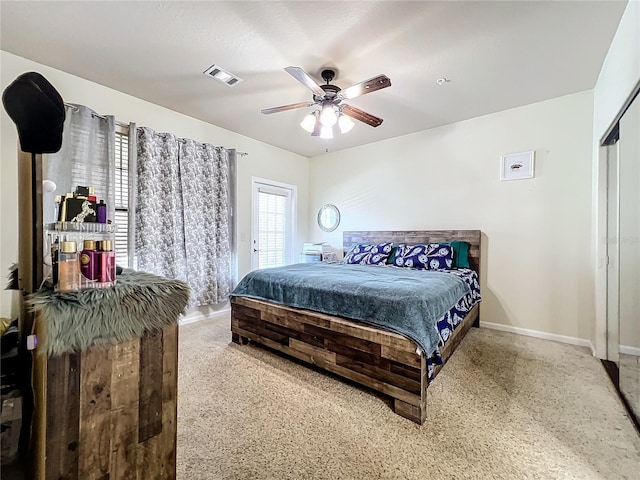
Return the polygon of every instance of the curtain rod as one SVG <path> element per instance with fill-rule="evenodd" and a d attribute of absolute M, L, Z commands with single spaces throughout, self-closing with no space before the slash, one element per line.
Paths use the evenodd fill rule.
<path fill-rule="evenodd" d="M 106 116 L 102 115 L 99 114 L 93 111 L 92 110 L 91 115 L 96 118 L 106 119 Z M 72 109 L 72 110 L 79 111 L 79 109 L 76 105 L 70 104 L 65 102 L 64 105 Z M 128 128 L 129 124 L 117 121 L 115 121 L 115 124 L 119 126 Z"/>
<path fill-rule="evenodd" d="M 237 155 L 242 157 L 250 155 L 246 152 L 243 152 L 239 151 L 236 150 L 236 155 Z M 172 135 L 175 136 L 175 135 L 168 133 L 157 133 L 156 131 L 156 135 L 160 136 L 165 137 L 168 135 Z M 189 139 L 179 138 L 178 138 L 177 141 L 183 143 L 184 143 Z M 203 146 L 207 145 L 206 143 L 200 142 L 194 142 Z"/>
<path fill-rule="evenodd" d="M 70 104 L 65 102 L 64 105 L 76 111 L 79 111 L 79 109 L 76 105 Z M 106 116 L 98 114 L 98 113 L 92 111 L 92 116 L 95 117 L 99 118 L 106 119 Z M 119 126 L 128 128 L 129 124 L 117 121 L 115 121 L 115 124 Z M 249 154 L 246 152 L 236 151 L 236 154 L 242 157 L 246 156 Z M 180 139 L 180 141 L 184 141 L 184 139 Z M 206 144 L 202 143 L 200 144 L 204 145 Z"/>

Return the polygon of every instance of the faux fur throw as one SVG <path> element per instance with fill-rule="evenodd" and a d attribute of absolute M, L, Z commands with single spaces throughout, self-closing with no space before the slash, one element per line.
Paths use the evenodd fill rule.
<path fill-rule="evenodd" d="M 45 329 L 44 344 L 38 345 L 38 350 L 50 356 L 64 353 L 81 351 L 93 345 L 106 344 L 116 344 L 140 336 L 147 330 L 158 330 L 172 324 L 176 324 L 180 315 L 184 313 L 189 300 L 190 290 L 186 283 L 176 280 L 172 280 L 141 272 L 125 269 L 122 274 L 117 276 L 115 287 L 106 289 L 89 289 L 74 293 L 56 293 L 52 287 L 45 287 L 29 297 L 28 302 L 36 312 L 40 313 L 37 321 L 42 321 Z"/>

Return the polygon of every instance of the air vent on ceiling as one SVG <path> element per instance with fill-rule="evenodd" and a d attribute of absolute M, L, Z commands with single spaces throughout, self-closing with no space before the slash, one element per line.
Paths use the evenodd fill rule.
<path fill-rule="evenodd" d="M 243 80 L 236 76 L 216 65 L 213 65 L 203 72 L 204 74 L 217 80 L 229 86 L 235 86 Z"/>

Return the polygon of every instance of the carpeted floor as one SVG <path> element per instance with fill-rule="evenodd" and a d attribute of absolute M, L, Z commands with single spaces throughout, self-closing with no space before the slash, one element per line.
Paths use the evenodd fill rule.
<path fill-rule="evenodd" d="M 586 349 L 487 329 L 472 329 L 428 391 L 428 421 L 421 427 L 394 414 L 383 397 L 255 346 L 240 346 L 230 343 L 229 318 L 206 320 L 180 328 L 180 346 L 178 424 L 178 480 L 255 479 L 432 479 L 584 479 L 595 480 L 638 479 L 640 470 L 640 439 L 600 364 Z"/>

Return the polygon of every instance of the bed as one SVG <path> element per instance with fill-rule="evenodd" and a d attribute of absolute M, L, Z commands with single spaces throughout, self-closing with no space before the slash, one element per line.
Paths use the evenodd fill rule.
<path fill-rule="evenodd" d="M 464 282 L 468 285 L 462 297 L 442 311 L 434 307 L 430 314 L 438 317 L 433 321 L 438 328 L 437 349 L 433 350 L 433 339 L 422 337 L 411 328 L 399 328 L 400 334 L 391 330 L 386 318 L 392 309 L 375 308 L 365 313 L 370 317 L 356 320 L 343 302 L 310 294 L 316 300 L 318 311 L 283 304 L 283 298 L 271 293 L 248 293 L 239 286 L 231 296 L 231 321 L 232 341 L 238 344 L 257 343 L 321 368 L 379 392 L 391 398 L 394 412 L 419 424 L 423 424 L 426 418 L 427 388 L 471 327 L 479 325 L 481 231 L 477 230 L 442 230 L 438 231 L 352 231 L 343 233 L 343 248 L 346 253 L 353 244 L 381 244 L 387 242 L 397 245 L 412 245 L 460 241 L 468 243 L 469 268 L 449 271 L 423 272 L 441 282 L 449 282 L 452 287 Z M 398 274 L 409 282 L 420 274 L 405 268 L 378 266 L 318 265 L 313 271 L 321 270 L 334 275 L 340 268 L 348 272 L 342 275 L 350 278 L 358 268 L 366 275 Z M 365 279 L 358 288 L 340 287 L 343 291 L 353 291 L 352 301 L 367 304 L 373 297 L 363 300 L 369 281 Z M 291 281 L 290 285 L 305 283 L 309 267 L 298 265 L 290 268 L 303 276 Z M 460 293 L 459 289 L 441 302 L 440 308 Z M 396 286 L 400 292 L 401 280 L 385 282 Z M 432 324 L 426 331 L 429 336 L 433 336 Z M 290 290 L 285 287 L 274 289 L 285 293 Z M 416 302 L 408 301 L 405 293 L 405 304 Z M 330 277 L 329 283 L 338 282 Z"/>

